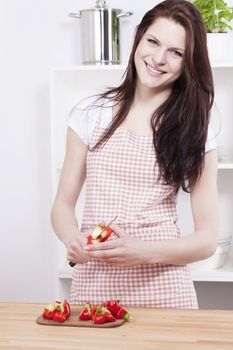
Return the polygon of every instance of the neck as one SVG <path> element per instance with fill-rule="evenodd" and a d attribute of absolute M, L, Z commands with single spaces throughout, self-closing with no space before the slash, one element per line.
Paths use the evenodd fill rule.
<path fill-rule="evenodd" d="M 145 103 L 151 105 L 155 105 L 159 106 L 160 105 L 167 99 L 171 92 L 171 88 L 165 88 L 167 89 L 161 88 L 148 88 L 144 86 L 143 86 L 138 83 L 136 87 L 134 99 L 134 104 L 138 104 Z"/>

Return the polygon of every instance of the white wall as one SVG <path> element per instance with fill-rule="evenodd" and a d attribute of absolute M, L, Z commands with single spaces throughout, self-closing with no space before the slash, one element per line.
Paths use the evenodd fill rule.
<path fill-rule="evenodd" d="M 54 265 L 56 260 L 54 247 L 55 238 L 50 227 L 51 189 L 49 91 L 49 74 L 52 67 L 76 65 L 81 63 L 79 20 L 68 18 L 68 13 L 93 6 L 94 0 L 85 1 L 65 0 L 20 0 L 0 0 L 0 83 L 1 101 L 0 105 L 1 125 L 0 129 L 1 137 L 0 159 L 1 163 L 0 184 L 0 300 L 39 301 L 46 301 L 54 298 Z M 133 10 L 136 14 L 129 20 L 124 20 L 123 28 L 127 29 L 127 35 L 122 38 L 123 57 L 127 57 L 127 53 L 130 43 L 128 39 L 133 31 L 135 24 L 141 16 L 141 9 L 136 7 L 133 1 L 117 1 L 117 7 Z M 154 5 L 154 1 L 149 1 L 144 10 Z M 116 7 L 116 1 L 108 1 L 109 6 Z"/>
<path fill-rule="evenodd" d="M 0 0 L 0 86 L 1 100 L 0 107 L 1 123 L 0 130 L 1 136 L 0 159 L 1 164 L 0 179 L 0 301 L 15 301 L 48 302 L 56 298 L 54 290 L 55 277 L 54 272 L 54 266 L 56 262 L 55 249 L 56 238 L 52 232 L 50 223 L 51 193 L 51 179 L 49 93 L 49 75 L 51 67 L 68 66 L 81 63 L 79 20 L 72 19 L 67 16 L 68 12 L 90 7 L 94 5 L 95 0 L 49 0 Z M 121 20 L 121 32 L 122 62 L 126 63 L 134 29 L 144 13 L 159 1 L 149 0 L 143 3 L 132 0 L 107 0 L 109 6 L 133 11 L 134 15 L 130 18 Z M 204 306 L 208 306 L 209 293 L 212 293 L 212 284 L 197 284 L 197 289 Z M 219 296 L 219 287 L 225 295 L 224 305 L 219 306 L 232 308 L 230 301 L 230 295 L 232 291 L 232 284 L 217 284 Z M 216 297 L 210 306 L 218 306 Z"/>

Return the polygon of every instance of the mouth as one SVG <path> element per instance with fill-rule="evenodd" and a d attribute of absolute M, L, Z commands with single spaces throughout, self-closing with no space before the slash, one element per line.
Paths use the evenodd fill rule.
<path fill-rule="evenodd" d="M 158 68 L 153 67 L 146 62 L 145 63 L 146 67 L 148 72 L 152 75 L 156 77 L 160 77 L 162 75 L 166 73 L 165 71 L 157 69 Z"/>

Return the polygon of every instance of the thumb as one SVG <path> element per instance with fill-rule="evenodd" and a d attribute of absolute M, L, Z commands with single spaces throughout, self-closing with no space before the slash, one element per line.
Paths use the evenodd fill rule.
<path fill-rule="evenodd" d="M 111 227 L 111 228 L 115 234 L 119 237 L 123 237 L 127 235 L 118 225 L 114 224 L 113 224 L 109 226 Z"/>

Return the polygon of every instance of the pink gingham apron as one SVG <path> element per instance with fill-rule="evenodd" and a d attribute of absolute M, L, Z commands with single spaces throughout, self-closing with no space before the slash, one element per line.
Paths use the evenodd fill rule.
<path fill-rule="evenodd" d="M 134 134 L 126 128 L 119 127 L 105 145 L 96 151 L 88 151 L 87 160 L 86 195 L 82 227 L 82 232 L 88 232 L 101 222 L 108 222 L 117 215 L 116 223 L 127 233 L 133 237 L 146 241 L 167 240 L 176 239 L 180 237 L 179 229 L 176 224 L 177 219 L 176 208 L 176 198 L 171 192 L 171 188 L 165 184 L 159 177 L 159 170 L 155 162 L 155 153 L 151 136 L 140 136 Z M 196 295 L 189 270 L 186 265 L 144 264 L 133 267 L 114 267 L 93 258 L 89 263 L 76 265 L 74 269 L 71 290 L 71 302 L 81 304 L 88 301 L 97 304 L 112 299 L 120 299 L 124 306 L 187 308 L 197 308 L 197 302 Z M 100 126 L 101 116 L 100 111 L 89 148 L 93 146 L 104 131 Z"/>

